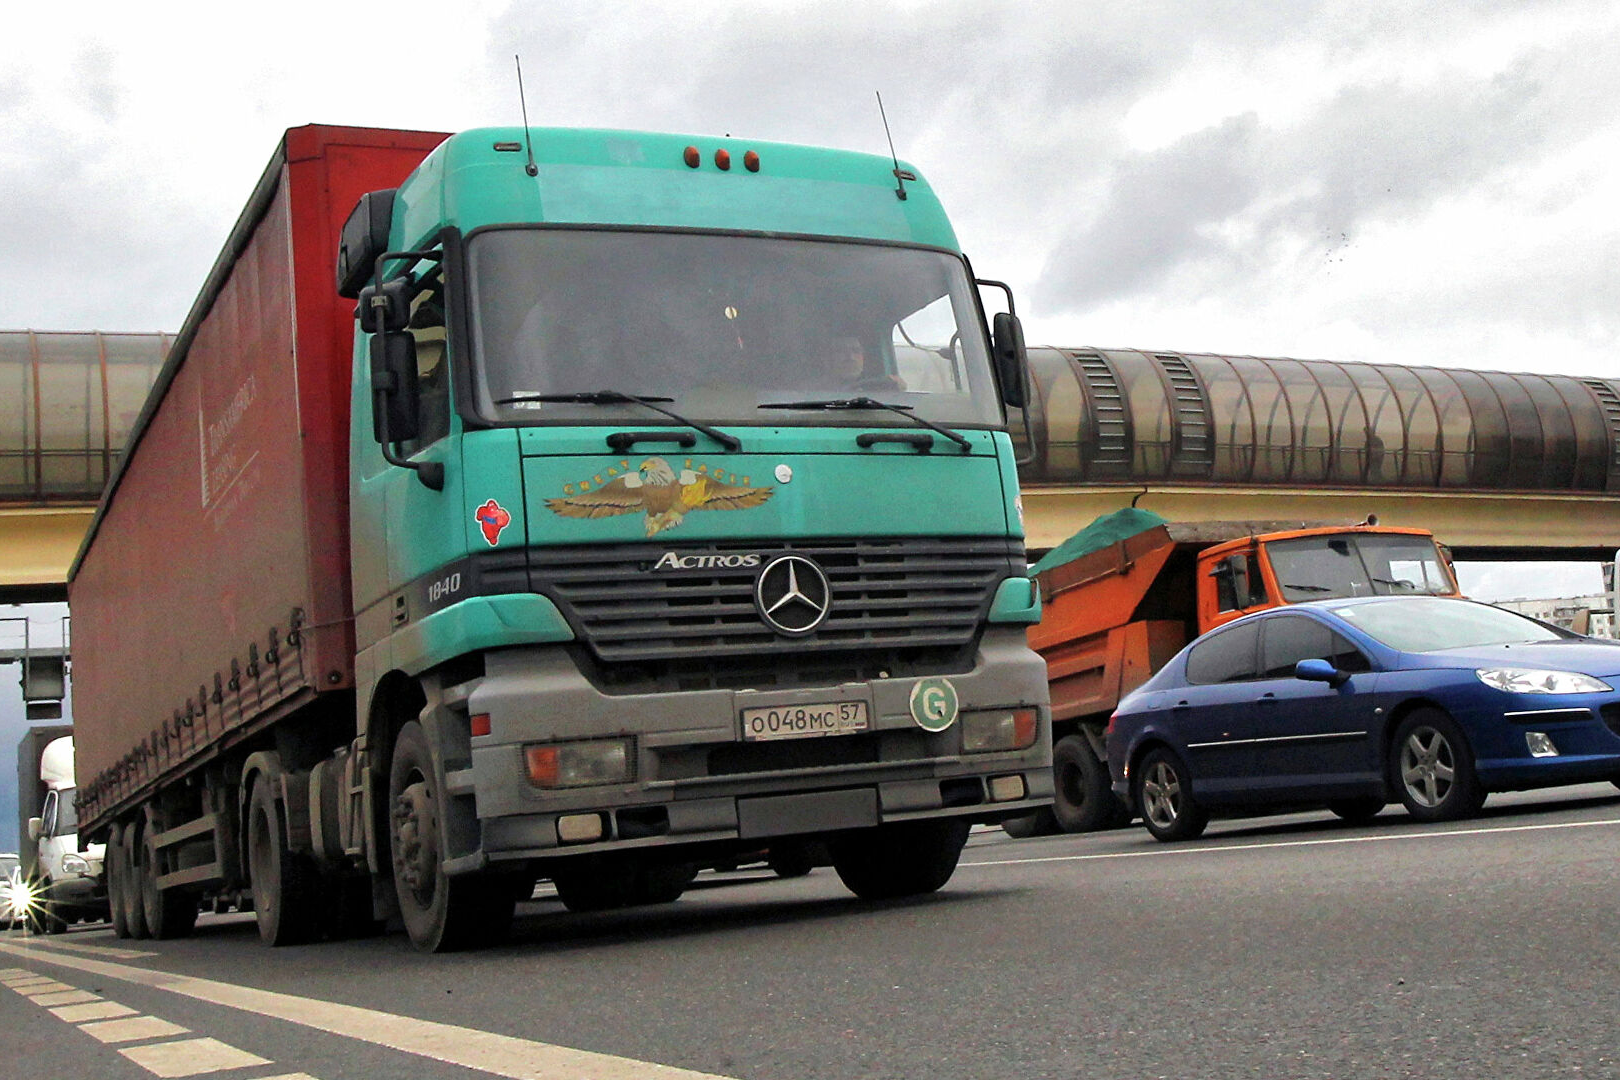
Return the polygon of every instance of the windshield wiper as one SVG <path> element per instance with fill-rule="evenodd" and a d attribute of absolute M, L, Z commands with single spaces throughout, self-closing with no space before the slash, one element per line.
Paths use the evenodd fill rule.
<path fill-rule="evenodd" d="M 1283 582 L 1282 587 L 1286 590 L 1290 590 L 1306 592 L 1330 592 L 1334 590 L 1331 587 L 1312 584 L 1297 584 Z"/>
<path fill-rule="evenodd" d="M 970 452 L 972 448 L 970 441 L 961 435 L 914 413 L 912 406 L 892 404 L 863 396 L 843 399 L 823 399 L 800 401 L 763 403 L 757 407 L 764 409 L 826 410 L 885 410 L 895 413 L 944 436 L 957 444 L 966 452 Z"/>
<path fill-rule="evenodd" d="M 728 451 L 740 451 L 743 447 L 740 439 L 703 423 L 689 419 L 657 403 L 672 402 L 673 398 L 657 396 L 638 396 L 615 390 L 608 389 L 598 391 L 546 394 L 523 394 L 494 401 L 495 405 L 509 405 L 524 402 L 585 404 L 596 405 L 635 404 L 664 415 L 713 439 Z"/>

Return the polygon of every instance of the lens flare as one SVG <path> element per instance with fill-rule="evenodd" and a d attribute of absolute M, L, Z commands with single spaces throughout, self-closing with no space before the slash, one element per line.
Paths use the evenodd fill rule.
<path fill-rule="evenodd" d="M 43 916 L 43 898 L 19 868 L 12 870 L 8 876 L 0 880 L 0 918 L 14 926 L 19 923 L 26 927 L 35 926 Z"/>

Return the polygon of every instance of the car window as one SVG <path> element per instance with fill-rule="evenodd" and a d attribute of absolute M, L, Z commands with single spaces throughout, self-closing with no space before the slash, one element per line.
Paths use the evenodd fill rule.
<path fill-rule="evenodd" d="M 1258 624 L 1244 622 L 1213 634 L 1194 645 L 1189 653 L 1186 668 L 1188 681 L 1197 684 L 1220 683 L 1256 678 L 1256 656 L 1259 633 Z"/>
<path fill-rule="evenodd" d="M 1268 599 L 1255 561 L 1250 554 L 1242 553 L 1225 558 L 1210 572 L 1216 583 L 1218 610 L 1222 612 L 1238 610 L 1266 603 Z"/>
<path fill-rule="evenodd" d="M 1468 601 L 1436 598 L 1405 597 L 1374 600 L 1335 607 L 1334 614 L 1386 645 L 1405 652 L 1423 652 L 1490 645 L 1564 640 L 1578 636 L 1508 611 Z"/>
<path fill-rule="evenodd" d="M 1370 662 L 1354 645 L 1326 625 L 1314 619 L 1302 616 L 1280 616 L 1264 620 L 1261 665 L 1261 678 L 1293 677 L 1296 664 L 1303 659 L 1321 659 L 1329 661 L 1338 670 L 1352 673 L 1370 671 Z"/>

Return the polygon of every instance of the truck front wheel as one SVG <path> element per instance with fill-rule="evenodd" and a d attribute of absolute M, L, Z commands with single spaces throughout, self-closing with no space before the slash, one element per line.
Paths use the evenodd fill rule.
<path fill-rule="evenodd" d="M 413 720 L 402 727 L 395 741 L 389 777 L 390 841 L 394 881 L 402 918 L 409 936 L 418 948 L 432 953 L 488 944 L 505 936 L 511 925 L 516 899 L 511 883 L 486 874 L 449 877 L 442 868 L 445 855 L 443 820 L 446 809 L 437 783 L 431 748 L 421 725 Z"/>
<path fill-rule="evenodd" d="M 834 869 L 847 888 L 861 899 L 880 900 L 931 893 L 941 888 L 953 875 L 970 828 L 966 821 L 950 820 L 896 824 L 845 834 L 829 844 Z"/>
<path fill-rule="evenodd" d="M 313 940 L 319 926 L 317 875 L 314 868 L 304 857 L 289 850 L 284 822 L 268 777 L 261 774 L 255 778 L 249 802 L 247 841 L 254 911 L 262 941 L 272 946 L 298 944 Z"/>

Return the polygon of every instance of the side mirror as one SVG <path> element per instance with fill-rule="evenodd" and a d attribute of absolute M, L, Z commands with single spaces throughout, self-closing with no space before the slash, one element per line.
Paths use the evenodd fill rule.
<path fill-rule="evenodd" d="M 38 817 L 32 817 L 28 819 L 27 828 L 28 837 L 30 841 L 38 841 L 43 833 L 43 826 L 42 819 Z"/>
<path fill-rule="evenodd" d="M 387 250 L 395 193 L 397 188 L 368 192 L 361 196 L 342 228 L 336 266 L 337 290 L 339 295 L 349 299 L 357 298 L 366 281 L 374 275 L 376 258 Z"/>
<path fill-rule="evenodd" d="M 1329 661 L 1321 659 L 1307 659 L 1297 662 L 1295 670 L 1295 677 L 1300 680 L 1324 682 L 1335 688 L 1342 685 L 1348 680 L 1348 676 L 1334 667 Z"/>
<path fill-rule="evenodd" d="M 374 438 L 380 444 L 386 445 L 415 438 L 419 432 L 419 404 L 420 394 L 414 336 L 401 330 L 374 334 L 370 343 L 371 378 L 374 406 L 373 416 Z"/>
<path fill-rule="evenodd" d="M 1020 322 L 1014 314 L 1004 312 L 995 314 L 993 321 L 992 342 L 993 354 L 1004 403 L 1011 408 L 1023 408 L 1028 402 L 1027 369 L 1027 354 Z"/>

